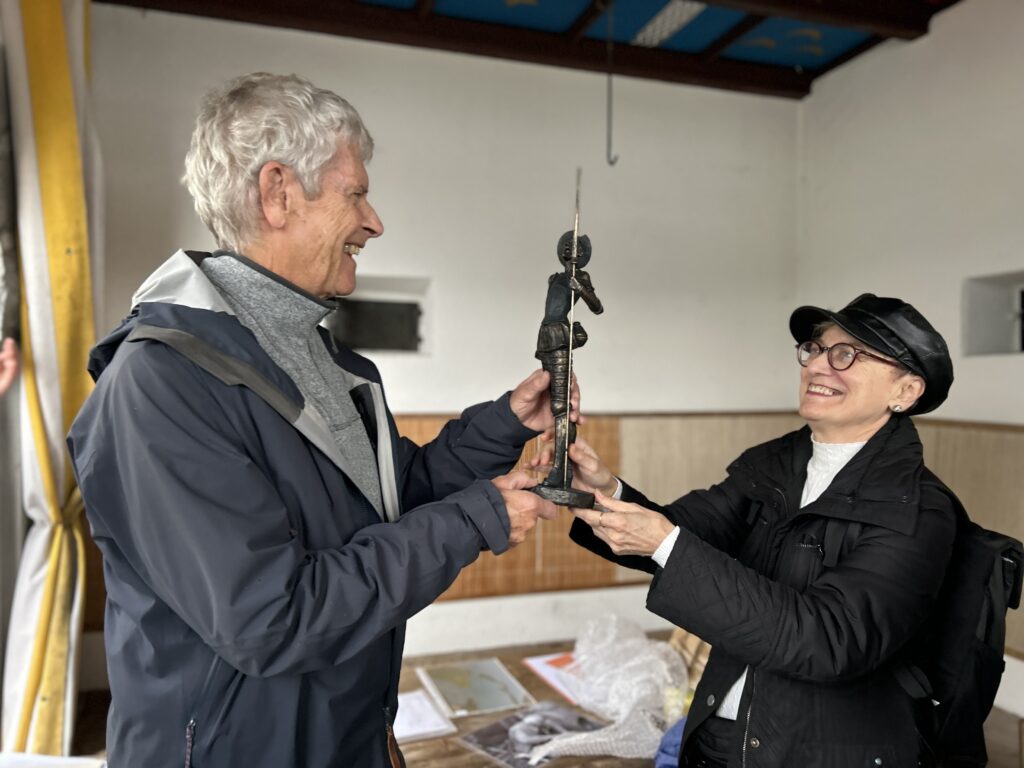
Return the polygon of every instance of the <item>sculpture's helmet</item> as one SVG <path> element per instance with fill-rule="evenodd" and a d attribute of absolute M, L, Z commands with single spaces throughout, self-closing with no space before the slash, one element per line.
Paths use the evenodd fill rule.
<path fill-rule="evenodd" d="M 557 247 L 557 253 L 559 260 L 564 267 L 568 267 L 572 260 L 573 250 L 572 246 L 573 242 L 573 231 L 566 231 L 559 239 Z M 576 264 L 577 268 L 584 268 L 588 263 L 590 259 L 592 250 L 590 241 L 588 235 L 581 235 L 578 239 L 578 244 L 576 258 Z"/>

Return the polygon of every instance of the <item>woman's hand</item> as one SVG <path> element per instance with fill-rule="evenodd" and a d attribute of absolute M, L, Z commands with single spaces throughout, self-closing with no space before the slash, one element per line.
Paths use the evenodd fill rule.
<path fill-rule="evenodd" d="M 596 490 L 596 509 L 570 509 L 575 516 L 590 525 L 596 536 L 607 543 L 615 555 L 632 555 L 649 556 L 653 554 L 675 526 L 661 514 L 636 504 L 616 500 Z"/>
<path fill-rule="evenodd" d="M 613 494 L 618 486 L 618 481 L 601 459 L 592 446 L 578 435 L 576 440 L 569 448 L 569 457 L 574 465 L 574 480 L 578 480 L 581 486 L 586 490 L 598 491 L 607 496 Z"/>
<path fill-rule="evenodd" d="M 618 480 L 605 465 L 596 452 L 581 436 L 577 435 L 576 441 L 569 448 L 569 457 L 574 463 L 573 487 L 590 492 L 599 490 L 608 495 L 613 494 L 618 486 Z M 554 440 L 554 429 L 548 429 L 537 438 L 538 442 L 537 452 L 532 459 L 524 463 L 525 468 L 533 471 L 548 473 L 553 466 Z"/>
<path fill-rule="evenodd" d="M 538 473 L 546 474 L 551 471 L 553 466 L 554 452 L 554 427 L 547 429 L 536 438 L 536 452 L 530 460 L 523 462 L 523 468 Z"/>

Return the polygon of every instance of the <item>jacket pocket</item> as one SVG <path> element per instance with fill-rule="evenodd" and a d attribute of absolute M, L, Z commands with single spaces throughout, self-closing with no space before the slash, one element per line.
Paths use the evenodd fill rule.
<path fill-rule="evenodd" d="M 898 761 L 895 748 L 890 744 L 882 745 L 860 744 L 850 745 L 809 742 L 798 746 L 794 752 L 793 758 L 784 764 L 806 768 L 906 768 L 906 764 L 901 765 Z"/>
<path fill-rule="evenodd" d="M 787 586 L 802 592 L 819 576 L 822 570 L 823 551 L 819 540 L 811 534 L 800 534 L 797 540 L 788 544 L 784 549 L 778 570 L 778 580 Z"/>

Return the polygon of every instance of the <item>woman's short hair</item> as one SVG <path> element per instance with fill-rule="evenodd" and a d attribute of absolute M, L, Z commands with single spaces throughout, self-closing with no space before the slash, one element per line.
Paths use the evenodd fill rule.
<path fill-rule="evenodd" d="M 825 332 L 832 328 L 838 327 L 836 323 L 830 320 L 825 320 L 817 323 L 813 326 L 811 339 L 816 341 L 821 339 Z"/>
<path fill-rule="evenodd" d="M 339 140 L 347 141 L 364 162 L 370 161 L 374 143 L 356 110 L 346 100 L 297 76 L 254 73 L 235 78 L 222 87 L 209 91 L 202 100 L 185 163 L 183 180 L 194 199 L 196 211 L 221 248 L 239 251 L 256 233 L 259 211 L 259 171 L 269 161 L 278 161 L 294 170 L 308 199 L 319 197 L 324 169 L 337 152 Z"/>

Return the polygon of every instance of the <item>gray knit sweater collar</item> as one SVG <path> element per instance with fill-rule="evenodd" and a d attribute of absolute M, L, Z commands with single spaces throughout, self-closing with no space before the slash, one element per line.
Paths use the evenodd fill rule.
<path fill-rule="evenodd" d="M 335 299 L 320 299 L 296 285 L 243 255 L 229 251 L 217 251 L 208 258 L 218 259 L 217 284 L 220 291 L 235 294 L 241 290 L 258 292 L 265 300 L 254 314 L 264 323 L 275 329 L 275 336 L 305 335 L 314 328 L 331 312 L 337 309 L 338 303 Z M 228 298 L 237 298 L 236 294 Z"/>

